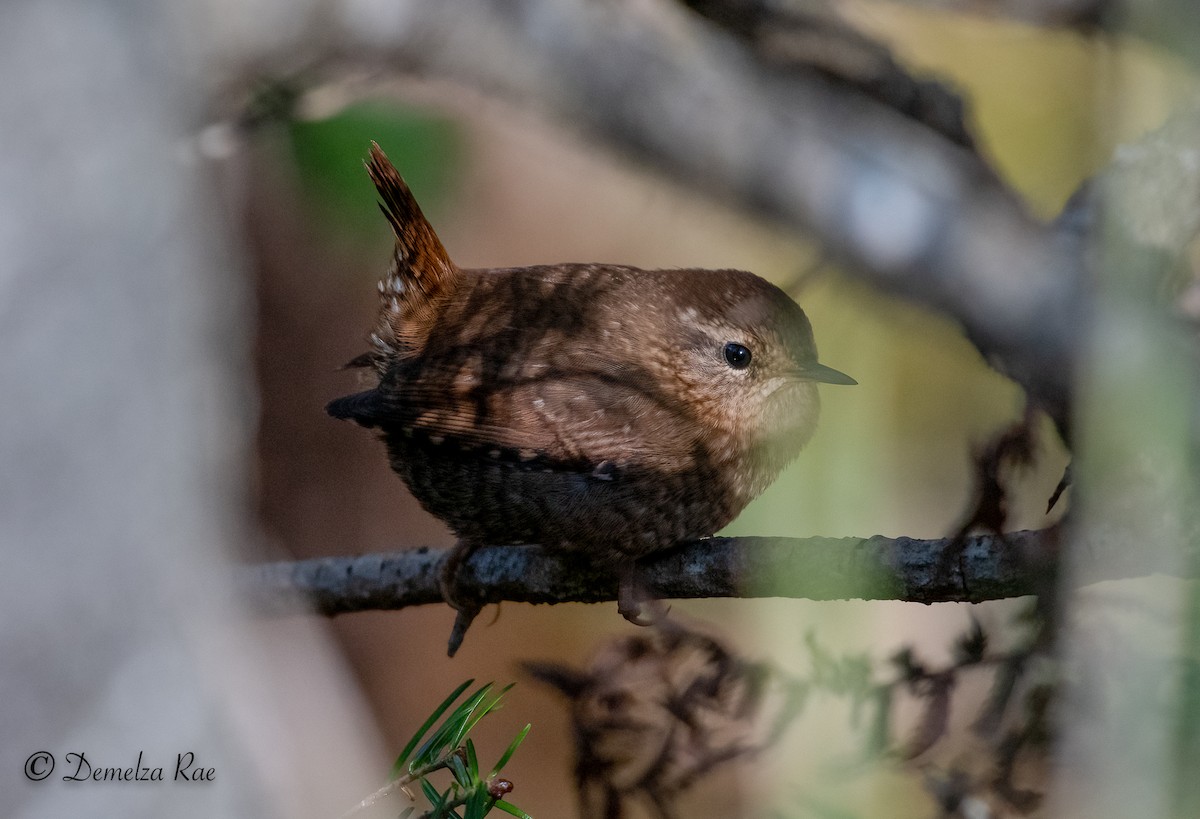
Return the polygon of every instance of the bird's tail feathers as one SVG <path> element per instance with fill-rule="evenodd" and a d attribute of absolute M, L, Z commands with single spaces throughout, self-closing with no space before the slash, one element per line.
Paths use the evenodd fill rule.
<path fill-rule="evenodd" d="M 366 169 L 381 198 L 380 208 L 391 225 L 396 238 L 392 264 L 378 287 L 381 300 L 381 314 L 372 342 L 383 355 L 398 354 L 422 344 L 429 329 L 422 320 L 436 312 L 436 306 L 453 290 L 460 272 L 452 261 L 433 228 L 426 219 L 407 185 L 377 143 L 372 142 Z"/>

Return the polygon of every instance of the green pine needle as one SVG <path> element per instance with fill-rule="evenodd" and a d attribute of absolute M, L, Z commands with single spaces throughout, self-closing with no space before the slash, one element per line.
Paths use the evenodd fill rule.
<path fill-rule="evenodd" d="M 531 728 L 531 724 L 527 724 L 520 732 L 510 744 L 507 749 L 491 771 L 488 776 L 489 779 L 497 775 L 509 761 L 528 734 Z"/>
<path fill-rule="evenodd" d="M 443 803 L 442 798 L 433 784 L 426 779 L 421 779 L 420 784 L 424 794 L 433 807 L 435 811 L 440 810 Z"/>
<path fill-rule="evenodd" d="M 466 764 L 458 754 L 454 753 L 447 760 L 450 770 L 456 781 L 464 788 L 471 788 L 475 780 L 471 776 Z"/>
<path fill-rule="evenodd" d="M 503 811 L 521 819 L 534 819 L 531 816 L 515 806 L 503 800 L 498 800 L 494 806 Z"/>
<path fill-rule="evenodd" d="M 465 743 L 465 749 L 467 766 L 473 780 L 479 780 L 479 771 L 477 755 L 473 741 L 468 738 Z"/>
<path fill-rule="evenodd" d="M 475 680 L 468 679 L 452 692 L 435 710 L 409 741 L 394 764 L 389 778 L 394 779 L 404 772 L 405 765 L 412 753 L 426 733 L 450 706 Z"/>
<path fill-rule="evenodd" d="M 483 819 L 487 813 L 488 807 L 489 797 L 485 788 L 481 787 L 475 790 L 469 795 L 465 805 L 465 819 Z"/>
<path fill-rule="evenodd" d="M 494 807 L 513 816 L 528 817 L 525 813 L 511 804 L 495 798 L 489 792 L 489 782 L 509 761 L 532 727 L 527 724 L 512 741 L 486 779 L 481 778 L 477 751 L 474 741 L 467 736 L 484 717 L 498 708 L 512 684 L 495 692 L 493 683 L 484 684 L 457 706 L 453 705 L 475 681 L 467 680 L 453 691 L 434 711 L 408 742 L 393 766 L 391 776 L 395 788 L 396 780 L 418 782 L 431 807 L 423 816 L 429 819 L 483 819 Z M 446 769 L 454 779 L 443 793 L 427 777 L 439 769 Z M 401 819 L 412 816 L 416 808 L 410 808 L 401 815 Z"/>

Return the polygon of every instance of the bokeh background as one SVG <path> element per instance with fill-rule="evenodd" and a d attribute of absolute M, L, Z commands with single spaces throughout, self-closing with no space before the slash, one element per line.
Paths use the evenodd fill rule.
<path fill-rule="evenodd" d="M 794 466 L 727 529 L 726 534 L 944 537 L 958 528 L 974 494 L 973 452 L 1024 412 L 1023 392 L 988 366 L 952 321 L 880 292 L 829 264 L 817 243 L 713 200 L 528 109 L 435 79 L 339 75 L 313 83 L 300 72 L 254 78 L 248 107 L 262 115 L 240 131 L 204 105 L 189 109 L 189 127 L 162 155 L 184 162 L 217 209 L 144 204 L 147 241 L 195 218 L 236 238 L 232 247 L 214 240 L 205 257 L 223 276 L 192 294 L 187 272 L 148 254 L 149 286 L 175 288 L 158 336 L 114 342 L 170 350 L 169 334 L 206 310 L 220 315 L 202 335 L 245 379 L 209 383 L 207 365 L 183 358 L 145 372 L 189 379 L 186 392 L 110 406 L 91 401 L 92 377 L 106 379 L 77 348 L 105 344 L 85 326 L 55 327 L 57 305 L 90 301 L 95 327 L 107 328 L 107 300 L 67 279 L 49 290 L 59 302 L 30 304 L 17 289 L 23 258 L 0 259 L 0 334 L 44 320 L 47 341 L 6 344 L 9 374 L 40 370 L 50 385 L 4 376 L 13 406 L 59 408 L 77 440 L 104 437 L 133 418 L 145 440 L 97 480 L 114 489 L 134 473 L 151 485 L 190 429 L 186 411 L 215 401 L 227 425 L 200 431 L 219 468 L 196 487 L 235 499 L 230 520 L 182 521 L 176 511 L 80 505 L 33 491 L 33 465 L 53 463 L 65 476 L 88 474 L 73 450 L 48 457 L 40 439 L 16 451 L 2 474 L 10 527 L 4 536 L 6 616 L 0 813 L 25 816 L 149 814 L 336 816 L 381 784 L 396 752 L 442 697 L 466 678 L 519 683 L 475 738 L 484 756 L 496 756 L 525 722 L 534 728 L 508 769 L 515 802 L 538 819 L 574 816 L 570 731 L 563 702 L 519 671 L 524 659 L 582 665 L 605 640 L 631 631 L 612 605 L 505 606 L 482 614 L 455 659 L 444 655 L 453 614 L 444 606 L 320 619 L 245 617 L 211 577 L 215 565 L 450 546 L 453 537 L 411 499 L 371 433 L 326 417 L 323 404 L 360 386 L 341 365 L 364 350 L 392 240 L 362 166 L 371 139 L 379 142 L 408 181 L 457 264 L 494 267 L 573 261 L 751 270 L 787 288 L 810 315 L 823 361 L 856 377 L 855 388 L 823 387 L 819 432 Z M 942 77 L 963 91 L 983 151 L 1040 217 L 1053 218 L 1077 186 L 1109 161 L 1115 148 L 1159 125 L 1176 103 L 1196 91 L 1196 77 L 1182 61 L 1136 40 L 1112 39 L 936 10 L 867 2 L 846 5 L 851 22 L 891 45 L 909 68 Z M 171 173 L 165 160 L 113 170 L 87 148 L 109 138 L 59 113 L 93 92 L 92 81 L 143 76 L 138 56 L 89 61 L 70 39 L 77 26 L 142 26 L 132 16 L 92 20 L 79 4 L 55 2 L 0 16 L 0 29 L 49 31 L 44 59 L 29 60 L 76 97 L 0 95 L 0 121 L 54 112 L 36 138 L 0 144 L 12 192 L 28 175 L 59 170 L 65 145 L 80 160 L 69 181 L 85 186 L 96 235 L 61 238 L 48 203 L 3 199 L 0 214 L 36 213 L 47 242 L 69 248 L 37 270 L 91 270 L 106 251 L 105 214 L 130 206 L 122 179 Z M 845 703 L 818 699 L 772 753 L 709 777 L 685 800 L 681 816 L 758 816 L 777 803 L 800 815 L 922 817 L 936 814 L 918 771 L 861 766 Z M 776 600 L 675 601 L 672 614 L 717 634 L 746 656 L 803 673 L 809 632 L 837 651 L 883 661 L 907 644 L 938 663 L 973 616 L 1002 633 L 1023 604 L 1013 601 L 976 606 Z M 120 762 L 143 746 L 171 753 L 194 739 L 221 761 L 219 786 L 206 792 L 30 784 L 19 771 L 34 746 L 95 749 Z M 1008 525 L 1016 530 L 1048 525 L 1045 505 L 1069 459 L 1050 422 L 1041 420 L 1035 462 L 1013 487 Z M 147 594 L 142 583 L 118 583 L 105 544 L 142 543 L 134 557 L 171 581 Z M 229 6 L 209 28 L 236 42 L 246 22 Z M 133 117 L 157 104 L 132 86 L 114 117 Z M 25 439 L 22 415 L 0 418 L 6 442 Z M 98 520 L 92 541 L 64 523 Z M 147 154 L 154 154 L 157 124 L 147 121 Z M 175 70 L 184 73 L 201 65 L 184 54 Z M 289 15 L 275 6 L 275 24 L 286 33 Z M 959 704 L 967 720 L 978 691 Z"/>
<path fill-rule="evenodd" d="M 795 465 L 727 529 L 726 534 L 943 537 L 956 530 L 975 493 L 972 453 L 1024 411 L 1022 390 L 989 368 L 953 323 L 927 310 L 876 293 L 825 262 L 815 243 L 753 220 L 583 140 L 574 132 L 480 95 L 432 83 L 383 83 L 348 100 L 332 88 L 312 118 L 268 128 L 255 139 L 246 213 L 258 287 L 259 512 L 275 557 L 363 553 L 453 543 L 446 528 L 419 508 L 387 466 L 382 447 L 369 432 L 324 417 L 323 402 L 357 388 L 356 375 L 336 369 L 361 351 L 376 308 L 374 284 L 389 260 L 391 238 L 361 164 L 369 139 L 378 141 L 408 180 L 455 261 L 464 266 L 512 266 L 570 261 L 603 261 L 645 267 L 732 267 L 752 270 L 790 290 L 811 317 L 823 360 L 857 377 L 858 388 L 823 387 L 820 431 Z M 1099 46 L 1071 33 L 872 4 L 859 9 L 854 22 L 893 45 L 913 67 L 952 81 L 970 99 L 983 148 L 1041 216 L 1053 217 L 1080 182 L 1108 161 L 1115 145 L 1156 126 L 1192 79 L 1181 66 L 1141 45 Z M 330 625 L 362 685 L 389 747 L 399 747 L 429 708 L 464 677 L 517 682 L 490 742 L 498 752 L 524 721 L 535 729 L 509 769 L 519 788 L 513 800 L 535 816 L 571 816 L 570 735 L 564 707 L 515 668 L 521 659 L 553 659 L 581 666 L 605 639 L 630 630 L 610 605 L 531 606 L 506 603 L 496 617 L 485 611 L 454 660 L 443 652 L 453 614 L 445 607 L 341 617 Z M 811 630 L 848 653 L 864 651 L 881 661 L 914 641 L 932 659 L 945 658 L 968 618 L 967 606 L 740 600 L 675 602 L 673 613 L 710 626 L 748 656 L 804 670 L 803 636 Z M 807 789 L 815 803 L 868 815 L 925 816 L 933 809 L 918 778 L 847 772 L 854 741 L 845 709 L 831 702 L 799 723 L 767 769 Z M 1048 421 L 1042 424 L 1036 465 L 1022 475 L 1011 500 L 1011 529 L 1047 525 L 1045 506 L 1069 458 Z M 694 815 L 735 815 L 760 788 L 720 774 L 693 797 Z M 974 607 L 989 625 L 1003 628 L 1016 610 L 1009 602 Z"/>

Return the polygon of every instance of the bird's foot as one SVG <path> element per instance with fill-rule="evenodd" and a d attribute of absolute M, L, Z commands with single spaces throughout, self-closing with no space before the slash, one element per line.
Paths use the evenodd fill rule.
<path fill-rule="evenodd" d="M 458 576 L 463 564 L 478 549 L 478 545 L 465 541 L 459 541 L 443 563 L 439 575 L 439 589 L 444 601 L 456 610 L 457 614 L 448 643 L 448 656 L 453 657 L 461 645 L 467 630 L 481 610 L 481 606 L 476 601 L 465 599 L 458 588 Z"/>
<path fill-rule="evenodd" d="M 481 609 L 476 607 L 472 609 L 461 608 L 457 612 L 456 618 L 448 641 L 447 656 L 453 657 L 461 645 L 467 630 Z"/>
<path fill-rule="evenodd" d="M 618 611 L 628 621 L 639 626 L 652 626 L 664 620 L 669 611 L 669 607 L 653 596 L 637 576 L 636 564 L 631 563 L 620 570 L 618 592 Z"/>

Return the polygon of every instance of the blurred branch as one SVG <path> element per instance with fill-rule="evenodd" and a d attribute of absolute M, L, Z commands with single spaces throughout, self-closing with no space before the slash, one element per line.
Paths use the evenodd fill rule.
<path fill-rule="evenodd" d="M 396 7 L 356 0 L 330 0 L 319 36 L 332 60 L 444 76 L 536 106 L 720 199 L 792 226 L 814 231 L 833 253 L 874 283 L 954 315 L 984 354 L 1025 387 L 1065 430 L 1082 298 L 1083 265 L 1077 249 L 1027 213 L 1023 203 L 977 155 L 875 99 L 849 94 L 812 73 L 769 69 L 736 38 L 671 4 L 566 0 L 450 1 Z"/>
<path fill-rule="evenodd" d="M 766 67 L 786 74 L 807 72 L 811 76 L 823 76 L 844 87 L 862 93 L 938 133 L 961 147 L 976 150 L 976 142 L 966 120 L 964 100 L 947 84 L 938 80 L 913 76 L 898 63 L 887 46 L 852 27 L 837 14 L 834 6 L 824 0 L 784 3 L 767 0 L 679 0 L 682 4 L 723 28 L 746 44 Z"/>
<path fill-rule="evenodd" d="M 1165 124 L 1136 141 L 1119 147 L 1112 162 L 1095 176 L 1085 181 L 1071 198 L 1057 221 L 1061 227 L 1082 234 L 1093 233 L 1101 228 L 1099 211 L 1102 204 L 1109 209 L 1109 226 L 1120 229 L 1124 239 L 1146 249 L 1176 255 L 1200 232 L 1200 148 L 1196 141 L 1200 128 L 1200 99 L 1199 95 L 1178 108 Z"/>
<path fill-rule="evenodd" d="M 1058 531 L 1051 529 L 972 537 L 957 545 L 954 538 L 927 540 L 904 538 L 715 538 L 699 541 L 643 561 L 641 577 L 664 600 L 715 597 L 783 597 L 822 600 L 849 599 L 883 599 L 925 603 L 954 601 L 976 602 L 1044 593 L 1053 588 L 1058 550 Z M 391 609 L 442 602 L 436 578 L 448 550 L 420 549 L 406 552 L 264 564 L 245 569 L 241 581 L 253 604 L 263 612 L 276 614 L 311 608 L 324 615 Z M 535 546 L 488 546 L 473 554 L 458 576 L 460 594 L 489 604 L 506 600 L 531 603 L 598 602 L 616 600 L 617 574 L 565 553 L 548 553 Z M 1113 577 L 1081 577 L 1079 582 L 1140 576 L 1162 569 L 1133 554 L 1128 562 L 1107 569 Z"/>
<path fill-rule="evenodd" d="M 1017 21 L 1030 24 L 1058 28 L 1075 28 L 1087 31 L 1110 26 L 1120 10 L 1121 0 L 892 0 L 899 4 Z"/>
<path fill-rule="evenodd" d="M 1106 243 L 1090 252 L 1104 251 L 1107 266 L 1120 272 L 1117 287 L 1127 295 L 1141 293 L 1135 300 L 1174 300 L 1174 317 L 1190 324 L 1190 331 L 1179 335 L 1180 343 L 1174 348 L 1188 372 L 1200 373 L 1200 274 L 1188 253 L 1200 231 L 1200 96 L 1194 96 L 1175 110 L 1162 126 L 1133 142 L 1119 147 L 1112 162 L 1075 191 L 1055 223 L 1064 237 L 1075 236 L 1081 248 L 1087 252 L 1089 237 L 1106 236 Z M 1192 399 L 1193 447 L 1200 439 L 1200 399 Z M 1165 312 L 1143 319 L 1157 324 L 1169 318 Z"/>

